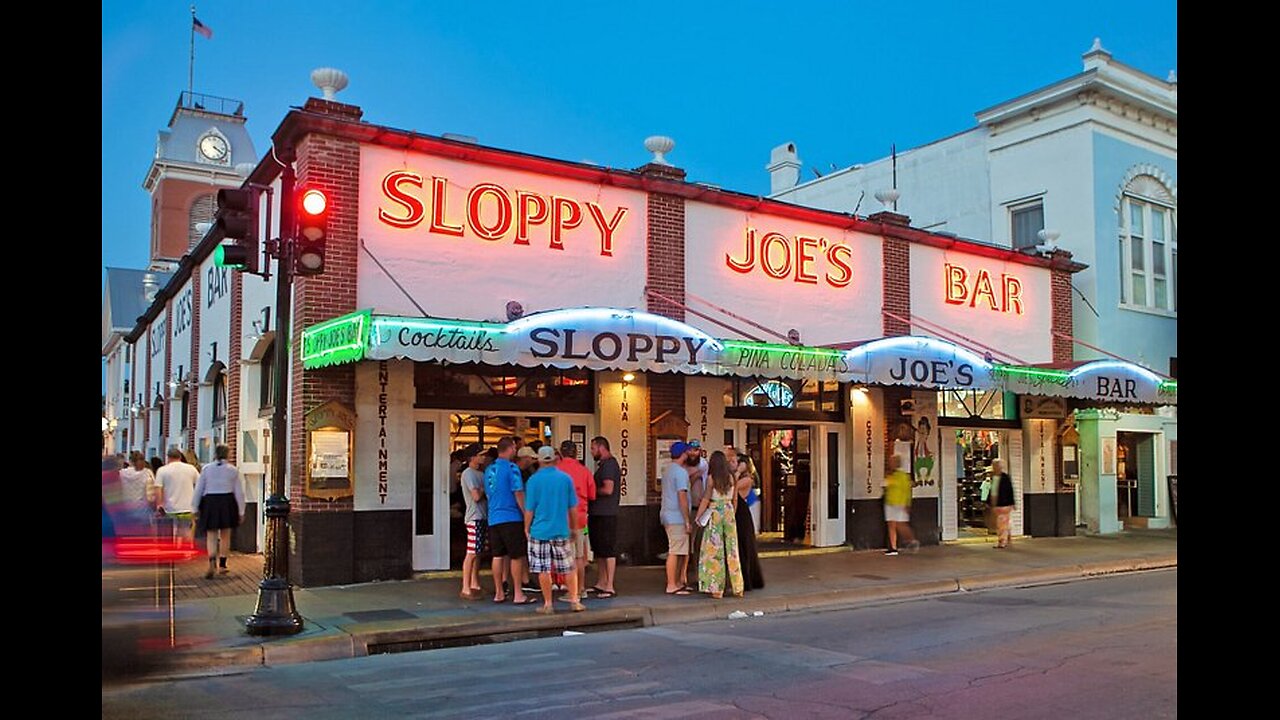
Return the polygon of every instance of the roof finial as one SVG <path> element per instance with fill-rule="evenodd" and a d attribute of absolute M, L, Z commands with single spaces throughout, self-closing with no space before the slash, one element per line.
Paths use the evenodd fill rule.
<path fill-rule="evenodd" d="M 1172 84 L 1176 84 L 1177 80 L 1176 71 L 1172 70 L 1168 74 L 1167 82 Z"/>
<path fill-rule="evenodd" d="M 1089 50 L 1088 53 L 1099 52 L 1107 52 L 1102 46 L 1100 39 L 1100 37 L 1095 37 L 1092 46 Z"/>

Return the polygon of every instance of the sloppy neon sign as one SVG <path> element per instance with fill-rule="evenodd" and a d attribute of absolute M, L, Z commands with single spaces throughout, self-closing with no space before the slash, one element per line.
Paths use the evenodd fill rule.
<path fill-rule="evenodd" d="M 758 242 L 756 229 L 748 228 L 746 232 L 744 254 L 740 261 L 728 253 L 724 254 L 726 265 L 737 273 L 748 274 L 758 265 L 761 271 L 770 278 L 781 280 L 790 279 L 795 283 L 815 285 L 819 283 L 816 266 L 822 259 L 829 266 L 821 279 L 833 288 L 845 288 L 851 283 L 853 275 L 850 263 L 853 253 L 852 248 L 842 243 L 828 242 L 827 238 L 797 235 L 792 238 L 777 232 L 769 232 L 760 236 Z"/>
<path fill-rule="evenodd" d="M 550 249 L 564 251 L 567 232 L 579 227 L 589 218 L 598 232 L 600 256 L 613 256 L 615 237 L 630 208 L 619 206 L 610 214 L 595 202 L 583 202 L 564 196 L 546 195 L 520 190 L 510 191 L 495 183 L 478 183 L 467 192 L 464 217 L 449 218 L 446 204 L 449 182 L 445 177 L 431 176 L 429 189 L 430 217 L 425 200 L 426 182 L 424 176 L 404 169 L 387 173 L 381 184 L 382 194 L 394 205 L 378 208 L 378 219 L 388 226 L 399 229 L 415 228 L 426 220 L 429 232 L 454 237 L 464 237 L 468 230 L 479 239 L 491 242 L 501 241 L 514 233 L 513 245 L 531 245 L 533 226 L 544 226 Z"/>
<path fill-rule="evenodd" d="M 976 308 L 980 302 L 985 303 L 989 310 L 1006 313 L 1023 314 L 1022 283 L 1017 277 L 1004 273 L 1000 274 L 1000 299 L 996 298 L 996 292 L 991 274 L 985 269 L 980 269 L 975 275 L 963 266 L 947 263 L 944 268 L 945 300 L 947 304 L 965 306 Z"/>

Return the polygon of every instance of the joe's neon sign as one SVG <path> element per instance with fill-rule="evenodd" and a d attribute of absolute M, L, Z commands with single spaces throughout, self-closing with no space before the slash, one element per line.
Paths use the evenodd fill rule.
<path fill-rule="evenodd" d="M 737 273 L 748 274 L 758 265 L 761 271 L 770 278 L 781 280 L 791 279 L 795 283 L 816 285 L 819 281 L 819 267 L 824 263 L 827 267 L 821 279 L 833 288 L 843 288 L 851 283 L 853 275 L 850 263 L 853 252 L 847 244 L 831 242 L 824 238 L 800 235 L 790 238 L 778 232 L 768 232 L 757 238 L 757 230 L 748 228 L 746 232 L 744 253 L 741 259 L 736 259 L 729 253 L 724 254 L 726 265 Z"/>
<path fill-rule="evenodd" d="M 1003 272 L 1000 276 L 1000 295 L 998 299 L 991 274 L 986 269 L 980 269 L 975 275 L 960 265 L 946 263 L 944 268 L 945 300 L 947 304 L 977 308 L 980 302 L 993 311 L 1023 315 L 1022 284 L 1018 278 Z"/>
<path fill-rule="evenodd" d="M 521 190 L 509 191 L 496 183 L 479 183 L 467 192 L 464 216 L 449 218 L 446 204 L 449 182 L 446 177 L 431 176 L 429 192 L 423 176 L 409 171 L 400 170 L 387 173 L 381 187 L 383 194 L 393 205 L 390 209 L 383 207 L 378 208 L 378 220 L 391 227 L 401 229 L 415 228 L 426 220 L 429 232 L 461 238 L 468 232 L 485 241 L 496 242 L 504 239 L 514 232 L 513 245 L 531 245 L 533 226 L 544 226 L 551 250 L 563 250 L 567 232 L 580 227 L 588 217 L 598 231 L 600 256 L 612 257 L 617 233 L 629 209 L 620 205 L 610 214 L 597 204 L 556 195 L 547 195 Z M 423 196 L 429 194 L 430 217 Z"/>

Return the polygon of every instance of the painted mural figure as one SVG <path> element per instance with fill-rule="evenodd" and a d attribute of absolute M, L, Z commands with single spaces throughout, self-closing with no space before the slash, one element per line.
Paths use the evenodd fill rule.
<path fill-rule="evenodd" d="M 929 446 L 929 437 L 931 433 L 931 422 L 928 417 L 920 417 L 914 440 L 914 486 L 930 486 L 934 485 L 933 472 L 935 464 L 935 457 Z"/>

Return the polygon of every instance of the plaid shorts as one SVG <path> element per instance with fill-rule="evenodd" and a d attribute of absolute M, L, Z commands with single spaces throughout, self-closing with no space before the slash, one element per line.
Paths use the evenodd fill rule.
<path fill-rule="evenodd" d="M 486 548 L 488 524 L 483 520 L 466 522 L 466 552 L 469 554 L 481 554 Z"/>
<path fill-rule="evenodd" d="M 543 540 L 531 539 L 528 548 L 529 568 L 530 572 L 541 573 L 569 573 L 574 571 L 574 550 L 570 539 Z"/>

